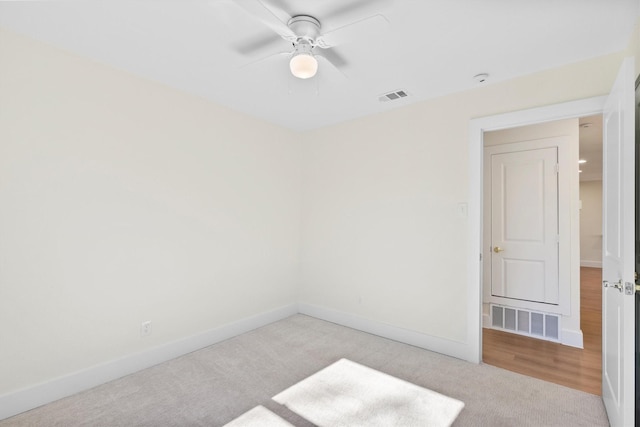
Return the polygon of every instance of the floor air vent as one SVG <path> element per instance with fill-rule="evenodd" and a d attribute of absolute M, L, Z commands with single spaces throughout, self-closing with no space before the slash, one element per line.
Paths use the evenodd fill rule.
<path fill-rule="evenodd" d="M 491 325 L 494 329 L 498 329 L 547 340 L 556 341 L 560 341 L 560 319 L 558 315 L 538 312 L 517 308 L 513 308 L 491 304 Z"/>

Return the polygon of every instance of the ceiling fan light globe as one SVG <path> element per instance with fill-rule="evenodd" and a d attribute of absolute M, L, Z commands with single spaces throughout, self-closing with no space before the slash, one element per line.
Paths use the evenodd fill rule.
<path fill-rule="evenodd" d="M 290 69 L 292 74 L 296 77 L 302 79 L 307 79 L 313 77 L 317 72 L 318 67 L 318 63 L 315 57 L 310 54 L 304 53 L 293 56 L 290 61 Z"/>

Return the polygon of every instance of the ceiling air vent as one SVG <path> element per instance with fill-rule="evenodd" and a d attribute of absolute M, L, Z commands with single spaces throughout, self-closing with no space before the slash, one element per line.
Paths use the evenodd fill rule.
<path fill-rule="evenodd" d="M 378 98 L 380 102 L 385 102 L 399 99 L 404 98 L 408 96 L 407 92 L 403 90 L 397 90 L 399 91 L 395 91 L 379 96 L 379 98 Z"/>

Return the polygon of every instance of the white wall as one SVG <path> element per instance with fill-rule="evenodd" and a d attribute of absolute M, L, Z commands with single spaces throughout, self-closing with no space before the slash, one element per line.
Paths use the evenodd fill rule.
<path fill-rule="evenodd" d="M 582 208 L 580 212 L 580 257 L 582 266 L 601 268 L 602 262 L 602 181 L 580 181 L 580 197 L 582 204 Z"/>
<path fill-rule="evenodd" d="M 3 31 L 0 39 L 0 395 L 195 334 L 294 302 L 297 283 L 300 233 L 300 150 L 296 134 L 236 113 L 191 96 Z M 140 322 L 153 321 L 153 334 L 141 340 Z"/>

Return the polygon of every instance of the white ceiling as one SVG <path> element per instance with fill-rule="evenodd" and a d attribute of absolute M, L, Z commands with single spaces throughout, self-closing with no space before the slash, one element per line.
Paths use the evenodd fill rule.
<path fill-rule="evenodd" d="M 287 58 L 281 56 L 250 65 L 246 65 L 268 54 L 290 50 L 291 44 L 280 39 L 254 56 L 241 55 L 236 49 L 272 36 L 271 31 L 230 0 L 107 0 L 87 1 L 0 2 L 0 26 L 208 99 L 236 110 L 297 130 L 307 130 L 399 107 L 410 103 L 477 87 L 473 75 L 484 72 L 490 73 L 488 84 L 621 50 L 626 47 L 637 17 L 637 0 L 335 0 L 263 0 L 292 14 L 310 14 L 321 20 L 324 32 L 376 13 L 384 15 L 390 23 L 387 29 L 366 40 L 338 46 L 334 50 L 348 61 L 344 76 L 322 63 L 317 77 L 306 81 L 297 80 L 289 74 Z M 399 89 L 405 89 L 411 96 L 398 101 L 382 103 L 377 100 L 380 94 Z"/>

